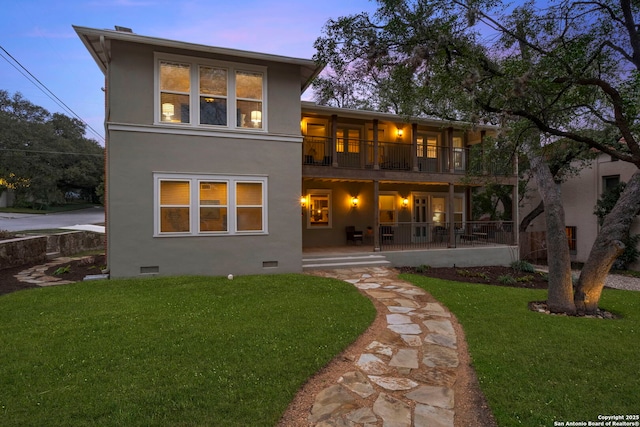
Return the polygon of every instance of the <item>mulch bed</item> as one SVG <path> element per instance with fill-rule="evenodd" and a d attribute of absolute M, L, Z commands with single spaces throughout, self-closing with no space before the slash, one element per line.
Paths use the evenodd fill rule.
<path fill-rule="evenodd" d="M 447 268 L 427 268 L 423 271 L 419 271 L 419 269 L 406 267 L 401 269 L 402 272 L 424 275 L 424 276 L 453 281 L 494 285 L 533 289 L 548 289 L 548 283 L 545 274 L 516 271 L 512 267 L 494 266 L 485 266 L 483 267 L 473 267 L 459 268 L 455 267 Z M 509 283 L 505 283 L 508 277 L 515 279 Z"/>
<path fill-rule="evenodd" d="M 105 268 L 106 261 L 104 255 L 95 255 L 86 259 L 80 260 L 76 260 L 58 265 L 47 270 L 46 274 L 66 280 L 71 281 L 82 281 L 88 275 L 101 274 L 101 269 Z M 34 284 L 30 284 L 18 281 L 14 276 L 20 272 L 32 267 L 41 264 L 34 264 L 13 268 L 0 270 L 0 295 L 24 289 L 39 287 Z M 59 268 L 69 266 L 69 271 L 58 275 L 53 275 Z"/>

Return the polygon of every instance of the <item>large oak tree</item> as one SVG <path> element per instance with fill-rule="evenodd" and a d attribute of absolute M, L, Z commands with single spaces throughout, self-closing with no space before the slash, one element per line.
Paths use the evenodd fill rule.
<path fill-rule="evenodd" d="M 328 64 L 329 68 L 362 74 L 361 70 L 371 70 L 373 76 L 383 76 L 384 83 L 371 99 L 382 99 L 391 93 L 398 113 L 499 124 L 505 129 L 503 136 L 525 153 L 544 204 L 547 227 L 550 276 L 548 303 L 552 312 L 596 312 L 606 274 L 623 247 L 622 242 L 640 205 L 640 171 L 634 174 L 613 209 L 605 219 L 574 291 L 571 281 L 569 252 L 564 232 L 564 214 L 559 185 L 551 169 L 543 147 L 562 139 L 570 140 L 640 167 L 640 147 L 638 143 L 640 96 L 640 37 L 638 31 L 640 3 L 629 0 L 531 2 L 512 8 L 493 0 L 379 0 L 376 13 L 364 13 L 329 21 L 316 44 L 318 61 Z"/>

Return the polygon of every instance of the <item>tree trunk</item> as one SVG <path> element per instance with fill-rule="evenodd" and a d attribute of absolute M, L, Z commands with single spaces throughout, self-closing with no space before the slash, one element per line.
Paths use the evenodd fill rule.
<path fill-rule="evenodd" d="M 636 170 L 623 191 L 613 209 L 604 219 L 603 224 L 594 243 L 586 263 L 583 268 L 575 292 L 574 299 L 578 313 L 593 314 L 598 310 L 598 304 L 605 281 L 611 267 L 616 258 L 623 252 L 625 246 L 621 241 L 628 235 L 632 222 L 640 208 L 640 170 Z"/>
<path fill-rule="evenodd" d="M 573 296 L 573 289 L 571 277 L 571 264 L 565 229 L 565 219 L 560 187 L 554 180 L 548 165 L 537 147 L 526 151 L 531 167 L 531 171 L 536 183 L 539 193 L 544 204 L 544 210 L 546 222 L 547 256 L 549 271 L 548 299 L 547 304 L 550 311 L 556 313 L 564 313 L 572 315 L 576 312 Z"/>

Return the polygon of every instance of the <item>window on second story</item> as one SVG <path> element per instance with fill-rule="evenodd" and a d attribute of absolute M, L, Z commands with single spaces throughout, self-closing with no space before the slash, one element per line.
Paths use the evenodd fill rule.
<path fill-rule="evenodd" d="M 157 61 L 158 95 L 156 115 L 158 123 L 177 123 L 195 126 L 204 126 L 261 130 L 266 129 L 265 93 L 266 69 L 239 64 L 201 60 L 190 58 L 168 56 Z"/>

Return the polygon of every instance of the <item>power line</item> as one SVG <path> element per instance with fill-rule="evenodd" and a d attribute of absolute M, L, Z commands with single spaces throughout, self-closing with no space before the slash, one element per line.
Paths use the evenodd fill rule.
<path fill-rule="evenodd" d="M 45 85 L 27 69 L 3 47 L 0 44 L 0 49 L 13 60 L 15 64 L 10 61 L 4 55 L 0 54 L 0 56 L 6 61 L 35 86 L 59 106 L 75 117 L 87 126 L 87 128 L 93 132 L 96 136 L 104 142 L 104 138 L 73 110 L 68 106 Z M 27 77 L 24 72 L 28 73 Z M 16 67 L 16 64 L 21 68 Z"/>

